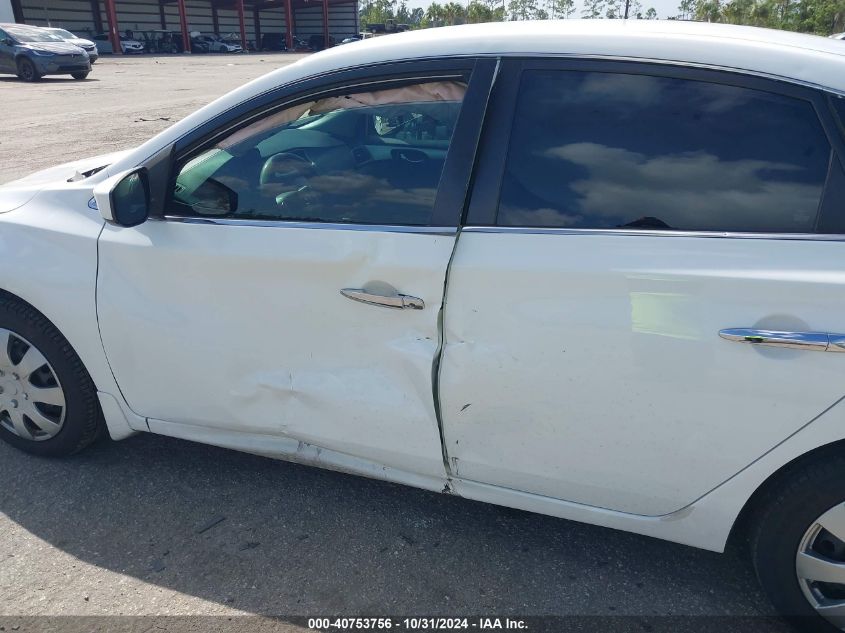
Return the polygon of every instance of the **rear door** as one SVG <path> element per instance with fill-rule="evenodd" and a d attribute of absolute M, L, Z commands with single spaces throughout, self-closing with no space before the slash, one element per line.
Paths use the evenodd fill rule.
<path fill-rule="evenodd" d="M 793 85 L 727 73 L 644 64 L 591 61 L 509 61 L 498 81 L 467 221 L 451 267 L 445 312 L 445 343 L 440 385 L 445 441 L 453 476 L 550 497 L 642 515 L 661 515 L 680 509 L 716 486 L 834 405 L 845 393 L 845 355 L 820 351 L 833 348 L 826 333 L 845 333 L 845 263 L 842 140 L 825 95 Z M 747 343 L 761 336 L 780 336 L 788 346 L 761 347 Z"/>

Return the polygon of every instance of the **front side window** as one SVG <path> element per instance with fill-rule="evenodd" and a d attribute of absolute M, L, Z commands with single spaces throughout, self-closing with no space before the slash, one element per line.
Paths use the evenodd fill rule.
<path fill-rule="evenodd" d="M 543 227 L 758 232 L 813 232 L 832 151 L 811 102 L 762 91 L 692 80 L 619 73 L 531 70 L 523 73 L 501 189 L 497 220 L 500 225 Z"/>
<path fill-rule="evenodd" d="M 233 133 L 180 166 L 168 212 L 175 215 L 314 222 L 409 225 L 426 225 L 430 221 L 441 174 L 466 88 L 464 82 L 436 81 L 366 92 L 341 94 L 304 102 L 269 115 Z"/>

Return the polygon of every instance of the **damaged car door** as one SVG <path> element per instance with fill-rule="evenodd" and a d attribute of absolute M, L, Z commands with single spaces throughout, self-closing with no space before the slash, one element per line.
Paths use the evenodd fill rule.
<path fill-rule="evenodd" d="M 389 467 L 434 481 L 442 481 L 444 467 L 432 389 L 432 370 L 439 347 L 438 316 L 471 164 L 491 79 L 494 62 L 460 61 L 417 64 L 412 75 L 406 67 L 354 72 L 345 84 L 319 85 L 228 123 L 174 157 L 164 215 L 133 228 L 106 227 L 100 239 L 98 310 L 104 345 L 114 374 L 129 405 L 159 433 L 342 467 L 351 456 L 356 471 L 377 475 Z"/>

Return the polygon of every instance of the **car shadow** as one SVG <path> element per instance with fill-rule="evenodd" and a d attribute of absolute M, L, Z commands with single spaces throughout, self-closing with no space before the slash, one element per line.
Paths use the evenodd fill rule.
<path fill-rule="evenodd" d="M 74 457 L 58 461 L 29 456 L 0 443 L 0 512 L 36 537 L 84 562 L 250 613 L 273 615 L 377 614 L 616 615 L 758 615 L 772 613 L 742 555 L 733 550 L 722 555 L 630 534 L 173 439 L 143 434 L 122 442 L 103 441 Z M 25 586 L 14 589 L 19 594 L 33 590 Z"/>

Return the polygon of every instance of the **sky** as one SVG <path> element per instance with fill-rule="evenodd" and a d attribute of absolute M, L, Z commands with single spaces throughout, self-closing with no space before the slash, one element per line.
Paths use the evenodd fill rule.
<path fill-rule="evenodd" d="M 650 7 L 654 7 L 658 14 L 658 17 L 663 19 L 676 16 L 678 12 L 677 7 L 681 0 L 640 0 L 643 6 L 643 10 L 647 10 Z M 431 0 L 407 0 L 409 6 L 413 8 L 418 7 L 426 8 L 430 3 Z M 574 19 L 579 17 L 583 8 L 583 0 L 576 0 L 576 10 L 573 15 Z M 467 0 L 458 0 L 465 4 Z"/>

